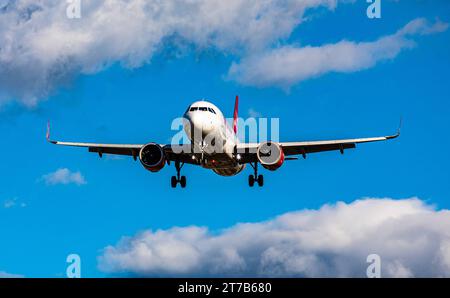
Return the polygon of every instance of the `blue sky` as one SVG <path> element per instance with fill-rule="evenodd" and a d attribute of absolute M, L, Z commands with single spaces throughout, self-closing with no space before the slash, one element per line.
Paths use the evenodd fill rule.
<path fill-rule="evenodd" d="M 228 52 L 215 49 L 190 50 L 178 56 L 170 55 L 171 45 L 153 56 L 149 62 L 135 68 L 123 67 L 119 61 L 98 72 L 77 75 L 64 86 L 59 85 L 47 96 L 39 97 L 38 105 L 25 107 L 17 97 L 1 107 L 0 130 L 2 137 L 0 206 L 0 270 L 30 277 L 64 277 L 66 268 L 65 257 L 71 253 L 80 254 L 82 261 L 82 276 L 93 277 L 111 275 L 98 269 L 98 258 L 106 246 L 115 244 L 124 236 L 132 236 L 141 231 L 194 225 L 218 231 L 241 222 L 261 222 L 290 211 L 319 208 L 325 204 L 340 201 L 350 203 L 361 198 L 386 198 L 401 199 L 417 197 L 440 210 L 450 208 L 449 170 L 450 166 L 448 130 L 450 126 L 450 76 L 450 31 L 414 37 L 415 48 L 402 50 L 395 58 L 378 62 L 368 69 L 346 73 L 331 72 L 296 83 L 287 90 L 274 86 L 249 86 L 226 77 L 230 64 L 241 59 L 239 52 Z M 307 159 L 287 162 L 276 172 L 265 172 L 266 184 L 264 188 L 249 188 L 246 183 L 250 169 L 235 177 L 223 178 L 203 169 L 187 165 L 182 171 L 188 178 L 188 188 L 170 189 L 170 178 L 175 172 L 174 167 L 167 167 L 157 174 L 148 172 L 130 158 L 99 158 L 83 149 L 61 148 L 49 145 L 45 140 L 46 119 L 52 120 L 52 136 L 63 140 L 114 143 L 168 142 L 174 133 L 169 129 L 173 119 L 181 115 L 191 102 L 203 98 L 213 101 L 226 115 L 231 116 L 235 94 L 241 97 L 240 116 L 247 117 L 251 108 L 265 117 L 279 117 L 282 141 L 329 139 L 386 135 L 396 131 L 400 116 L 404 119 L 401 138 L 394 141 L 361 145 L 342 156 L 335 152 L 310 155 Z M 307 11 L 310 20 L 299 25 L 288 38 L 281 39 L 280 44 L 310 45 L 318 46 L 343 40 L 358 41 L 372 41 L 395 32 L 412 20 L 421 17 L 434 21 L 450 22 L 450 3 L 446 1 L 383 1 L 382 19 L 370 21 L 365 14 L 366 3 L 362 1 L 355 4 L 339 4 L 335 11 L 323 8 Z M 48 185 L 41 177 L 64 167 L 83 175 L 87 184 Z M 4 209 L 7 201 L 15 205 Z"/>

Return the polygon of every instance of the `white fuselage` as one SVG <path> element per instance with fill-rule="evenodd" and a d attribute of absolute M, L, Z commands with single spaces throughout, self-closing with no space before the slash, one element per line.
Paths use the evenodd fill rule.
<path fill-rule="evenodd" d="M 216 173 L 223 176 L 232 176 L 237 174 L 244 169 L 244 165 L 239 164 L 234 155 L 234 149 L 238 141 L 236 134 L 229 127 L 220 109 L 212 103 L 204 101 L 198 101 L 190 105 L 183 116 L 185 120 L 184 129 L 188 137 L 193 145 L 193 149 L 201 153 L 201 159 L 200 164 L 205 168 L 211 169 Z"/>

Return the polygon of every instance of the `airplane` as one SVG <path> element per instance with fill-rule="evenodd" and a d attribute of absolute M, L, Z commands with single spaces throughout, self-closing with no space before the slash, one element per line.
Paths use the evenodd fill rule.
<path fill-rule="evenodd" d="M 181 170 L 185 164 L 197 165 L 210 170 L 221 176 L 234 176 L 242 172 L 248 163 L 253 169 L 253 174 L 248 176 L 248 186 L 253 187 L 256 182 L 260 188 L 264 185 L 264 176 L 258 173 L 258 164 L 270 171 L 278 170 L 287 160 L 296 160 L 300 154 L 306 160 L 307 154 L 338 150 L 344 155 L 344 150 L 355 148 L 356 144 L 383 141 L 394 139 L 400 136 L 400 126 L 396 134 L 378 137 L 334 140 L 287 142 L 275 142 L 269 141 L 257 143 L 240 143 L 237 136 L 239 96 L 236 95 L 233 119 L 233 126 L 231 130 L 219 108 L 210 102 L 202 100 L 190 104 L 183 116 L 183 128 L 191 143 L 187 144 L 160 144 L 152 142 L 145 144 L 110 144 L 67 142 L 51 140 L 50 135 L 50 126 L 48 122 L 46 138 L 48 142 L 57 145 L 88 148 L 89 152 L 97 153 L 101 157 L 105 154 L 132 156 L 135 161 L 139 159 L 144 168 L 151 172 L 159 172 L 167 164 L 175 163 L 176 175 L 171 177 L 171 187 L 176 188 L 178 184 L 185 189 L 187 182 L 186 176 L 181 176 Z M 206 150 L 209 144 L 210 150 Z"/>

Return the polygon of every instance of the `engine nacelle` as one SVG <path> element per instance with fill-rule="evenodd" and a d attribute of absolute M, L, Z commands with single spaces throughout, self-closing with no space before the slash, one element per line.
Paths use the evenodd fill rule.
<path fill-rule="evenodd" d="M 266 142 L 261 144 L 257 149 L 257 156 L 258 160 L 264 168 L 269 170 L 274 171 L 281 167 L 285 160 L 285 156 L 282 147 L 278 143 L 270 142 Z"/>
<path fill-rule="evenodd" d="M 140 161 L 143 166 L 148 170 L 152 172 L 157 172 L 161 170 L 165 166 L 166 160 L 163 148 L 159 145 L 154 143 L 150 143 L 141 148 L 139 155 Z"/>

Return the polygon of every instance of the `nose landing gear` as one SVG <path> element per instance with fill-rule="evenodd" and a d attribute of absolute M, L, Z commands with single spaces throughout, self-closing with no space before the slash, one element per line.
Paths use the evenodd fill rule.
<path fill-rule="evenodd" d="M 256 162 L 253 163 L 250 163 L 250 164 L 254 170 L 254 175 L 249 175 L 248 179 L 248 183 L 250 187 L 253 187 L 255 183 L 256 182 L 260 188 L 261 187 L 264 185 L 264 179 L 263 175 L 258 175 L 258 163 Z"/>
<path fill-rule="evenodd" d="M 185 176 L 180 176 L 180 174 L 181 170 L 184 165 L 184 163 L 180 163 L 179 161 L 176 161 L 175 164 L 177 175 L 171 177 L 171 187 L 176 189 L 178 182 L 182 188 L 185 188 L 187 183 L 187 180 Z"/>

